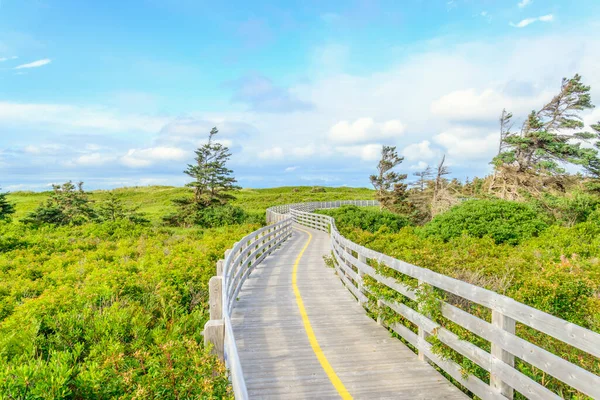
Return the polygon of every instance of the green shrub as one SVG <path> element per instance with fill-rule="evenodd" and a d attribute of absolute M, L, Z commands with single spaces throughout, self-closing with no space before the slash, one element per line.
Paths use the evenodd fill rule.
<path fill-rule="evenodd" d="M 373 233 L 384 227 L 390 232 L 397 232 L 404 227 L 409 225 L 410 221 L 407 217 L 387 211 L 382 211 L 371 208 L 367 208 L 355 206 L 344 206 L 337 209 L 325 210 L 320 210 L 319 213 L 335 217 L 336 225 L 340 230 L 346 230 L 356 228 Z"/>
<path fill-rule="evenodd" d="M 437 237 L 445 241 L 458 237 L 464 234 L 480 238 L 486 236 L 492 237 L 497 244 L 502 243 L 517 244 L 524 239 L 537 236 L 547 228 L 547 224 L 539 213 L 528 204 L 499 200 L 470 200 L 454 207 L 447 212 L 437 216 L 422 228 L 421 233 L 427 237 Z"/>

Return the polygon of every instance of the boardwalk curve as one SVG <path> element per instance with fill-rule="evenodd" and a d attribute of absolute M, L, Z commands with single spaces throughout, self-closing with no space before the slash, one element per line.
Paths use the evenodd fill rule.
<path fill-rule="evenodd" d="M 243 237 L 217 266 L 217 275 L 211 279 L 210 291 L 211 319 L 205 326 L 205 342 L 213 345 L 213 351 L 226 361 L 236 398 L 409 398 L 414 399 L 465 398 L 464 394 L 433 369 L 434 365 L 476 396 L 483 399 L 512 399 L 516 391 L 528 399 L 551 399 L 560 397 L 515 367 L 516 358 L 562 381 L 587 396 L 600 399 L 600 377 L 520 337 L 515 325 L 533 328 L 551 338 L 560 340 L 579 351 L 600 359 L 600 335 L 496 293 L 370 250 L 342 237 L 332 217 L 311 213 L 315 209 L 334 208 L 346 204 L 372 206 L 375 201 L 336 201 L 303 203 L 272 207 L 266 211 L 268 226 Z M 376 296 L 370 285 L 379 285 L 417 302 L 417 290 L 393 278 L 380 275 L 375 268 L 379 265 L 419 282 L 419 288 L 431 287 L 467 301 L 489 308 L 492 321 L 482 319 L 443 300 L 438 300 L 442 317 L 491 343 L 491 351 L 463 340 L 414 308 Z M 438 341 L 488 372 L 489 380 L 464 373 L 461 366 L 437 355 L 427 337 L 434 334 Z M 365 314 L 365 309 L 373 311 L 373 307 L 397 314 L 405 323 L 392 323 L 384 328 Z M 388 334 L 394 332 L 418 350 L 418 357 L 401 342 Z M 326 266 L 322 256 L 333 253 L 335 270 Z"/>

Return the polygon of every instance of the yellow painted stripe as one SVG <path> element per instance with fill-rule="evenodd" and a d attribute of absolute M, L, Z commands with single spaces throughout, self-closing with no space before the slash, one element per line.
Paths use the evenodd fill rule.
<path fill-rule="evenodd" d="M 297 274 L 298 266 L 303 255 L 312 240 L 312 234 L 309 232 L 301 229 L 297 229 L 308 234 L 309 236 L 308 240 L 300 252 L 293 267 L 292 278 L 292 284 L 297 303 L 303 322 L 305 330 L 312 348 L 320 363 L 333 385 L 338 392 L 342 399 L 352 399 L 352 397 L 347 390 L 337 375 L 324 354 L 318 342 L 313 330 L 309 319 L 299 290 L 297 284 Z"/>

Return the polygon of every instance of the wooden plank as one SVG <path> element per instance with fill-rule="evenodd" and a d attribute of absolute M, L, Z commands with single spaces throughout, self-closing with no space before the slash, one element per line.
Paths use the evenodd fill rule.
<path fill-rule="evenodd" d="M 516 325 L 514 320 L 506 316 L 495 310 L 492 310 L 492 325 L 511 334 L 515 334 Z M 502 380 L 493 370 L 490 376 L 490 384 L 494 390 L 509 399 L 513 399 L 513 388 L 507 383 Z M 511 367 L 514 367 L 514 356 L 510 353 L 504 350 L 500 342 L 496 341 L 492 341 L 491 348 L 491 355 L 497 360 L 506 364 Z"/>

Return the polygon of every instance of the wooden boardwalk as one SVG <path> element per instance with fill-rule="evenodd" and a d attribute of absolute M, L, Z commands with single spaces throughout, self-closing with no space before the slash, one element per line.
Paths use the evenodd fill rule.
<path fill-rule="evenodd" d="M 365 312 L 335 274 L 335 270 L 326 266 L 322 257 L 330 253 L 330 240 L 326 233 L 303 227 L 299 227 L 281 249 L 265 259 L 252 273 L 242 288 L 231 317 L 239 354 L 250 398 L 269 399 L 377 398 L 382 399 L 467 399 L 465 395 L 428 364 L 419 360 L 415 354 L 397 339 L 391 337 L 387 330 L 368 317 Z M 305 249 L 297 264 L 297 295 L 292 278 L 296 261 Z M 307 323 L 312 328 L 313 334 L 307 333 Z M 306 311 L 304 320 L 299 301 Z M 310 233 L 313 237 L 306 248 Z"/>

